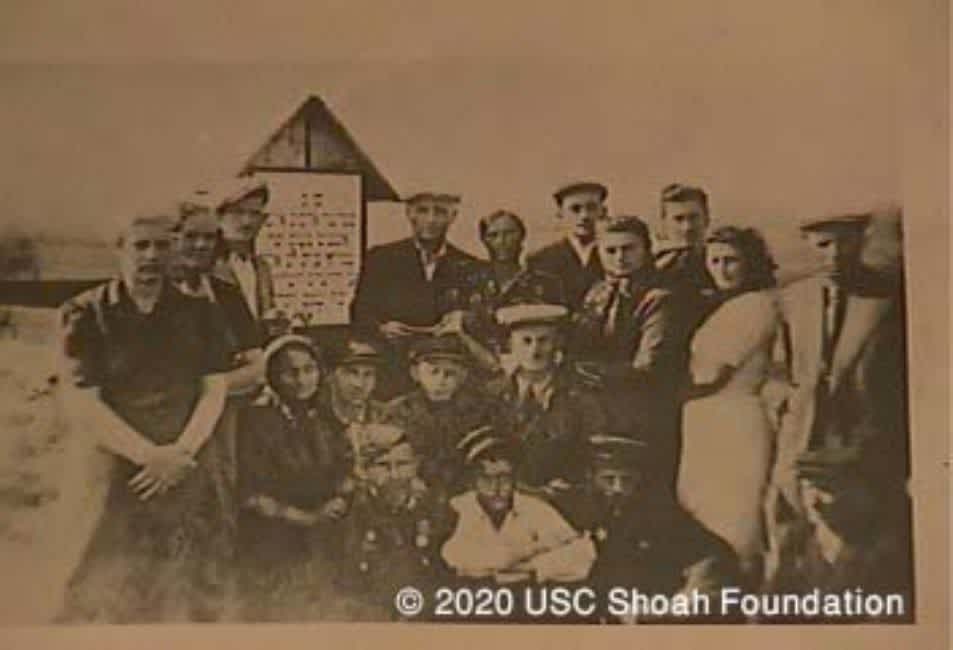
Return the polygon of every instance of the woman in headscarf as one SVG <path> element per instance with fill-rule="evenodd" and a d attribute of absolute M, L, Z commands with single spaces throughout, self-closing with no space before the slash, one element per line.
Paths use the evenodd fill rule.
<path fill-rule="evenodd" d="M 327 533 L 324 526 L 342 516 L 347 503 L 336 493 L 349 470 L 348 451 L 319 415 L 319 387 L 324 369 L 322 354 L 306 337 L 286 334 L 270 343 L 265 352 L 266 388 L 259 400 L 245 411 L 241 420 L 239 443 L 239 550 L 241 617 L 250 620 L 302 620 L 308 617 L 306 611 L 320 595 L 315 591 L 322 583 L 322 537 Z"/>

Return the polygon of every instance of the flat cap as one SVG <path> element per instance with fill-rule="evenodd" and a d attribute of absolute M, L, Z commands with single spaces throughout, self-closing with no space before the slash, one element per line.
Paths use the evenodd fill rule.
<path fill-rule="evenodd" d="M 592 466 L 615 467 L 634 467 L 644 458 L 648 445 L 644 441 L 622 436 L 608 435 L 594 435 L 588 439 L 590 462 Z"/>
<path fill-rule="evenodd" d="M 605 200 L 608 195 L 608 189 L 604 184 L 594 181 L 572 181 L 561 186 L 554 192 L 553 197 L 557 203 L 561 203 L 565 197 L 575 193 L 584 192 L 596 192 L 600 195 L 600 200 Z"/>
<path fill-rule="evenodd" d="M 805 232 L 809 231 L 826 230 L 864 229 L 869 223 L 871 219 L 871 213 L 853 213 L 851 214 L 844 214 L 813 217 L 802 219 L 799 225 L 800 230 Z"/>
<path fill-rule="evenodd" d="M 330 351 L 330 361 L 334 367 L 357 364 L 367 364 L 380 365 L 384 363 L 384 355 L 379 345 L 371 340 L 352 336 L 331 346 Z"/>
<path fill-rule="evenodd" d="M 453 333 L 437 336 L 427 336 L 414 341 L 409 352 L 409 359 L 413 363 L 425 360 L 448 360 L 466 364 L 470 360 L 467 350 L 459 337 Z"/>
<path fill-rule="evenodd" d="M 568 316 L 569 312 L 568 308 L 562 305 L 539 303 L 524 303 L 501 307 L 495 313 L 496 320 L 501 326 L 512 328 L 529 325 L 548 324 L 562 324 Z"/>

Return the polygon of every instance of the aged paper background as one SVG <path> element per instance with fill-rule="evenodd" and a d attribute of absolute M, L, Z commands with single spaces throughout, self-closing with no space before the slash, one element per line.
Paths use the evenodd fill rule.
<path fill-rule="evenodd" d="M 661 648 L 711 644 L 729 647 L 946 648 L 949 580 L 949 227 L 949 6 L 941 0 L 757 2 L 497 2 L 250 2 L 223 3 L 15 2 L 0 7 L 0 112 L 6 131 L 0 161 L 1 223 L 38 223 L 56 233 L 102 227 L 137 200 L 159 200 L 187 183 L 228 171 L 308 92 L 322 93 L 401 190 L 423 185 L 447 186 L 472 197 L 462 234 L 491 206 L 506 203 L 545 224 L 547 193 L 564 175 L 602 175 L 614 190 L 612 203 L 652 217 L 654 190 L 676 176 L 711 185 L 719 214 L 772 218 L 779 229 L 801 215 L 898 200 L 904 207 L 909 303 L 915 552 L 919 624 L 911 627 L 551 628 L 361 625 L 41 629 L 0 629 L 2 647 L 167 647 L 173 644 L 302 647 L 337 643 L 360 647 L 419 647 L 422 643 L 532 648 L 639 643 Z M 170 150 L 155 146 L 164 133 L 191 123 L 172 115 L 175 109 L 222 116 L 219 132 L 191 134 L 192 148 Z M 208 104 L 177 105 L 175 92 L 210 85 L 221 92 L 205 93 Z M 370 243 L 402 234 L 381 228 Z M 43 224 L 45 214 L 70 215 Z M 3 598 L 17 596 L 8 583 Z"/>

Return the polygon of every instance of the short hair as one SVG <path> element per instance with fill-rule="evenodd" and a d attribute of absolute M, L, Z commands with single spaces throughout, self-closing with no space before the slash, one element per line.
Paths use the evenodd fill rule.
<path fill-rule="evenodd" d="M 520 233 L 521 237 L 525 238 L 527 234 L 526 226 L 523 220 L 516 214 L 510 211 L 501 209 L 493 212 L 481 218 L 478 223 L 478 233 L 481 240 L 485 237 L 487 231 L 492 223 L 503 218 L 509 218 L 515 223 Z"/>
<path fill-rule="evenodd" d="M 736 249 L 744 260 L 746 269 L 743 287 L 745 291 L 755 291 L 775 287 L 777 283 L 775 272 L 778 266 L 774 260 L 762 235 L 755 228 L 744 228 L 728 225 L 717 229 L 706 239 L 706 244 L 718 243 L 730 245 Z"/>
<path fill-rule="evenodd" d="M 643 243 L 647 252 L 651 252 L 651 239 L 648 225 L 640 217 L 633 215 L 619 215 L 596 221 L 596 238 L 598 239 L 600 234 L 612 233 L 628 233 L 636 235 Z"/>
<path fill-rule="evenodd" d="M 122 247 L 130 230 L 135 227 L 140 226 L 154 226 L 165 228 L 171 237 L 175 231 L 177 222 L 176 218 L 165 212 L 156 212 L 136 215 L 126 221 L 119 229 L 116 236 L 115 243 L 117 248 Z"/>
<path fill-rule="evenodd" d="M 694 201 L 699 203 L 707 216 L 709 213 L 709 201 L 708 194 L 700 187 L 687 185 L 680 183 L 671 183 L 661 190 L 660 205 L 660 217 L 664 219 L 664 204 L 670 202 L 683 202 Z"/>

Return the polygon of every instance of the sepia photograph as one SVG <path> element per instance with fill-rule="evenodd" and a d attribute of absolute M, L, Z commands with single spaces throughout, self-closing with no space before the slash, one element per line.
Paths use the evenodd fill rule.
<path fill-rule="evenodd" d="M 949 579 L 949 35 L 947 2 L 764 2 L 718 3 L 343 3 L 200 5 L 12 3 L 0 9 L 0 122 L 0 539 L 0 628 L 39 628 L 74 646 L 92 630 L 126 629 L 158 644 L 164 629 L 255 635 L 311 624 L 358 624 L 386 646 L 395 630 L 432 630 L 441 645 L 485 628 L 507 646 L 528 627 L 592 640 L 709 638 L 743 629 L 778 648 L 823 629 L 826 647 L 946 647 Z"/>

